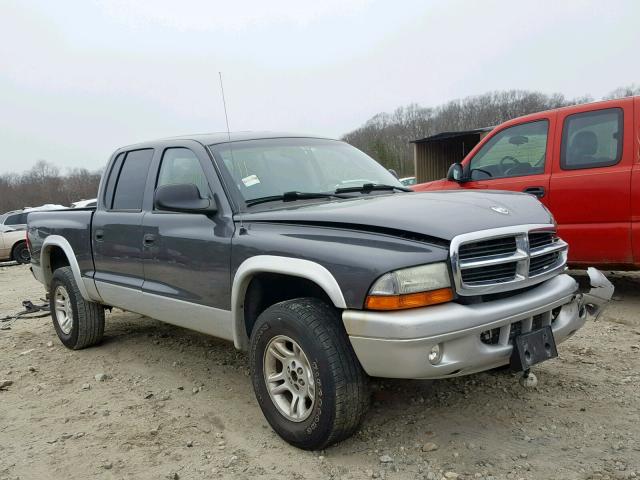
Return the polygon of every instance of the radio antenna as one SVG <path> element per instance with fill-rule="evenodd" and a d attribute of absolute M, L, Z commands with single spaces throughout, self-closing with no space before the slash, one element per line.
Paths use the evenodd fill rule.
<path fill-rule="evenodd" d="M 221 71 L 219 71 L 219 78 L 221 93 L 223 104 L 226 124 L 228 141 L 229 143 L 229 149 L 231 157 L 232 162 L 235 168 L 236 168 L 231 139 L 230 133 L 230 129 L 227 110 L 225 95 L 223 86 L 222 75 Z M 248 176 L 248 170 L 245 162 L 243 161 L 245 172 L 245 177 Z"/>
<path fill-rule="evenodd" d="M 222 74 L 219 70 L 219 79 L 224 110 L 226 123 L 227 132 L 229 143 L 231 140 L 229 123 L 227 109 L 225 95 L 223 85 Z"/>

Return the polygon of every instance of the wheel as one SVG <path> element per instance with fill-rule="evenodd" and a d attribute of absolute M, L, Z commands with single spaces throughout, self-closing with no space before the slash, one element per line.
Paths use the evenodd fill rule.
<path fill-rule="evenodd" d="M 104 308 L 97 303 L 86 301 L 81 295 L 70 267 L 56 269 L 53 275 L 50 287 L 50 310 L 56 332 L 62 343 L 67 347 L 75 350 L 85 348 L 97 344 L 103 338 L 105 317 Z"/>
<path fill-rule="evenodd" d="M 258 318 L 250 338 L 250 363 L 253 386 L 260 408 L 273 429 L 287 442 L 297 447 L 309 450 L 321 449 L 351 436 L 357 429 L 368 407 L 368 381 L 350 344 L 337 310 L 318 299 L 310 298 L 301 298 L 278 303 L 265 310 Z"/>
<path fill-rule="evenodd" d="M 28 248 L 26 242 L 20 242 L 13 247 L 12 255 L 12 259 L 17 262 L 21 264 L 25 264 L 30 262 L 30 253 Z"/>

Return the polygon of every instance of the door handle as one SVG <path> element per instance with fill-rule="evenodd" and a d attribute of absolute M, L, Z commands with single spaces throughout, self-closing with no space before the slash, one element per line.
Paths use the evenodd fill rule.
<path fill-rule="evenodd" d="M 155 241 L 155 235 L 151 234 L 145 234 L 143 238 L 143 242 L 145 246 L 149 246 L 152 245 Z"/>
<path fill-rule="evenodd" d="M 538 198 L 543 198 L 545 195 L 545 188 L 540 186 L 531 186 L 533 187 L 528 187 L 523 190 L 524 193 L 528 193 L 529 194 L 534 195 Z"/>
<path fill-rule="evenodd" d="M 95 231 L 95 237 L 96 241 L 102 241 L 104 237 L 104 231 L 101 229 Z"/>

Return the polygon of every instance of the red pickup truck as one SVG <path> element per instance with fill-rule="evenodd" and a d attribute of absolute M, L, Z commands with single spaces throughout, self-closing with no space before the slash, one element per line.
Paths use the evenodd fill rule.
<path fill-rule="evenodd" d="M 573 106 L 542 112 L 514 119 L 500 125 L 484 138 L 462 161 L 451 166 L 446 179 L 412 186 L 415 191 L 454 189 L 488 189 L 521 191 L 536 195 L 552 212 L 558 225 L 559 235 L 570 244 L 569 261 L 573 266 L 596 265 L 603 268 L 628 270 L 640 268 L 640 96 Z"/>

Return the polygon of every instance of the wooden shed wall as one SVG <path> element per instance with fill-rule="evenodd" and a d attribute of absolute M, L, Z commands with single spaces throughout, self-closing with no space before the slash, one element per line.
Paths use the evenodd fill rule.
<path fill-rule="evenodd" d="M 461 161 L 464 157 L 479 141 L 481 137 L 478 133 L 441 140 L 436 140 L 423 143 L 414 143 L 414 158 L 415 172 L 418 183 L 421 183 L 440 179 L 445 177 L 449 168 L 452 163 Z"/>

